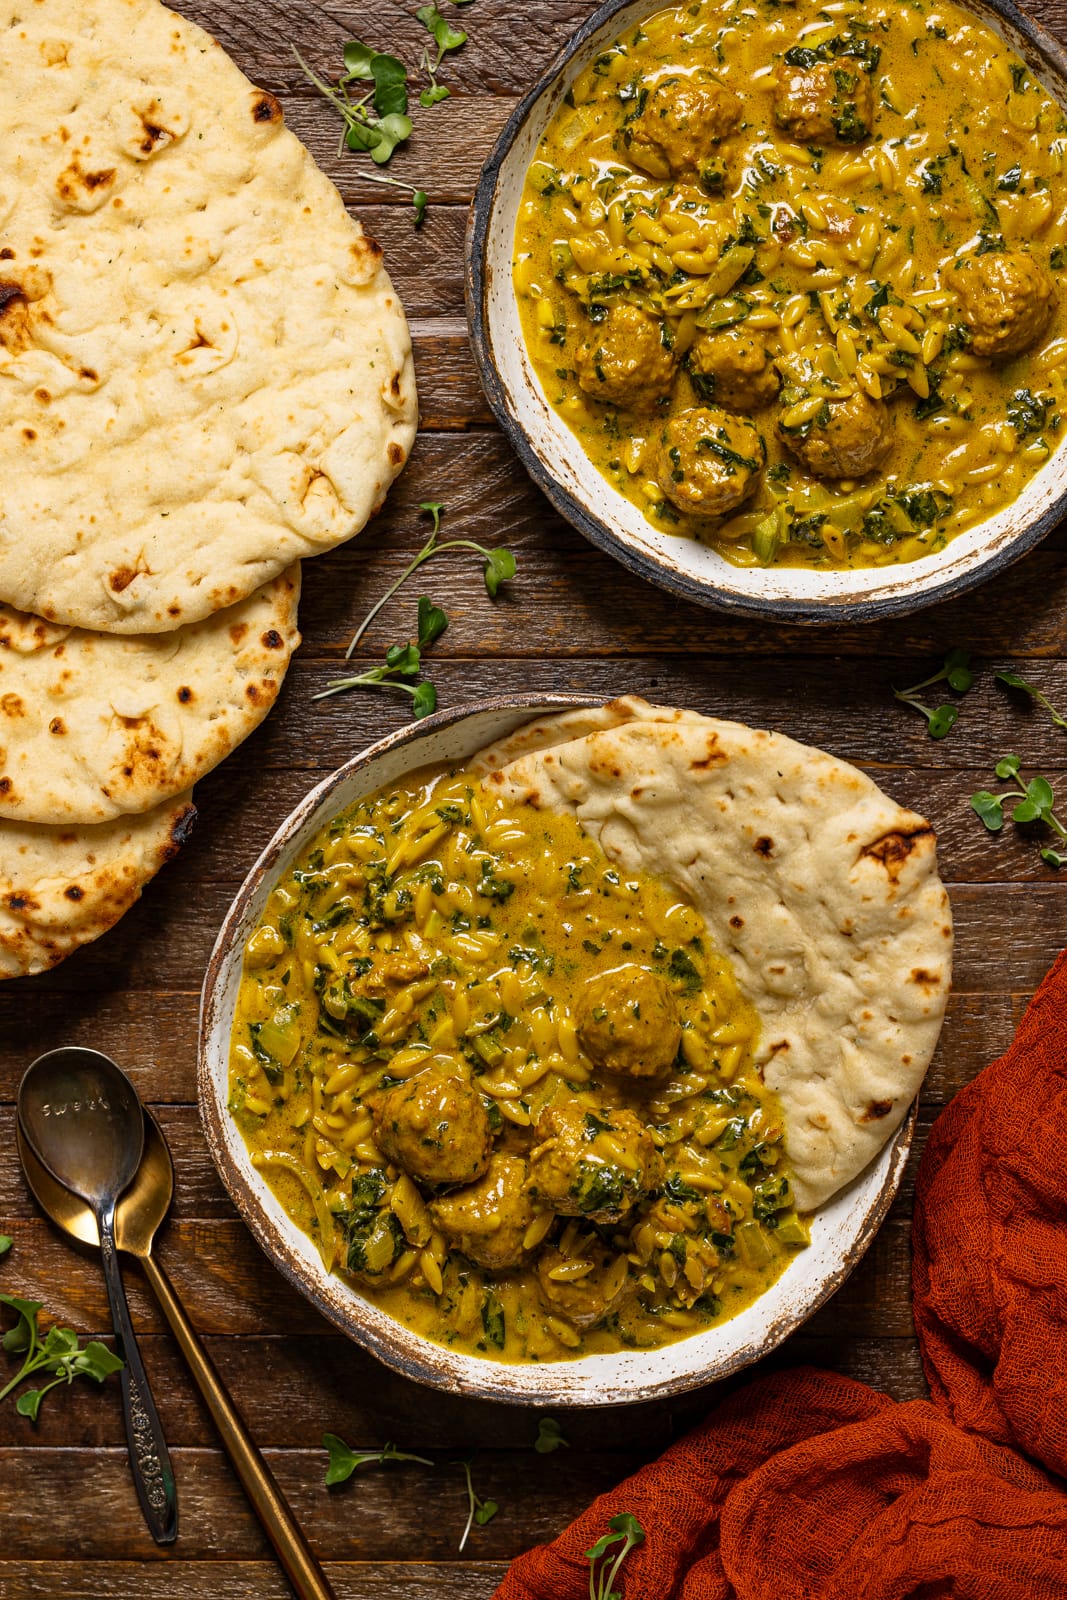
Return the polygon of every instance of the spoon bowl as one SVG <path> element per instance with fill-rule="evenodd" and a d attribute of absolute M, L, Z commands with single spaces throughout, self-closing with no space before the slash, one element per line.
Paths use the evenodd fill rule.
<path fill-rule="evenodd" d="M 173 1193 L 173 1165 L 161 1130 L 152 1112 L 144 1106 L 145 1139 L 142 1160 L 132 1183 L 124 1193 L 116 1209 L 115 1242 L 119 1249 L 143 1260 L 150 1254 L 155 1235 L 168 1212 Z M 100 1239 L 95 1217 L 88 1204 L 57 1181 L 35 1154 L 21 1126 L 16 1123 L 16 1139 L 18 1154 L 30 1189 L 38 1203 L 54 1223 L 75 1240 L 86 1246 L 99 1248 Z"/>
<path fill-rule="evenodd" d="M 18 1117 L 27 1142 L 54 1180 L 98 1211 L 114 1204 L 136 1175 L 144 1148 L 144 1119 L 137 1093 L 121 1069 L 106 1054 L 76 1046 L 57 1049 L 38 1058 L 28 1069 L 19 1088 Z"/>

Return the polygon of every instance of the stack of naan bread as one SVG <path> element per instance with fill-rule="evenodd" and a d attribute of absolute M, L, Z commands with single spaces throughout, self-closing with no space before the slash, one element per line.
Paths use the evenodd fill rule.
<path fill-rule="evenodd" d="M 347 215 L 339 195 L 291 133 L 273 96 L 254 88 L 210 37 L 152 0 L 0 0 L 0 978 L 47 968 L 112 925 L 181 843 L 194 817 L 190 788 L 250 733 L 271 707 L 298 641 L 299 561 L 352 537 L 378 508 L 413 444 L 417 409 L 407 323 L 376 246 Z"/>

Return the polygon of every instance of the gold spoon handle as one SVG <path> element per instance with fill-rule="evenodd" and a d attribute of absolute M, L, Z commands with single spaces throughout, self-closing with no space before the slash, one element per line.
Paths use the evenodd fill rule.
<path fill-rule="evenodd" d="M 299 1600 L 337 1600 L 335 1595 L 266 1462 L 258 1450 L 161 1266 L 148 1254 L 139 1257 L 150 1284 L 217 1427 L 223 1446 Z"/>

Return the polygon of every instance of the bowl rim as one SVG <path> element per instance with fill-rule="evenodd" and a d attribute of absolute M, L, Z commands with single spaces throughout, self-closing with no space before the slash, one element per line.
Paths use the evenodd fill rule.
<path fill-rule="evenodd" d="M 510 115 L 480 173 L 468 219 L 466 235 L 465 301 L 469 335 L 482 388 L 493 414 L 527 473 L 559 513 L 595 546 L 618 561 L 629 572 L 695 604 L 743 617 L 809 626 L 875 622 L 909 614 L 964 595 L 1023 558 L 1055 530 L 1067 508 L 1067 484 L 1044 511 L 987 557 L 976 559 L 966 570 L 920 591 L 906 589 L 888 595 L 838 602 L 742 595 L 713 581 L 702 581 L 630 543 L 627 537 L 593 514 L 559 481 L 538 452 L 512 406 L 493 354 L 488 301 L 491 280 L 486 261 L 498 181 L 502 167 L 532 110 L 589 39 L 619 12 L 634 6 L 636 0 L 603 0 L 559 50 Z M 1022 33 L 1067 88 L 1067 50 L 1042 24 L 1010 0 L 980 0 L 982 6 Z M 650 15 L 665 6 L 646 0 Z M 969 0 L 957 0 L 965 9 L 980 10 Z"/>
<path fill-rule="evenodd" d="M 197 1085 L 201 1121 L 213 1162 L 238 1213 L 273 1266 L 322 1315 L 355 1342 L 402 1376 L 445 1392 L 511 1404 L 578 1408 L 636 1403 L 682 1393 L 724 1379 L 769 1354 L 802 1325 L 839 1289 L 865 1254 L 896 1196 L 908 1159 L 917 1118 L 917 1098 L 891 1140 L 853 1183 L 859 1184 L 882 1161 L 886 1171 L 834 1269 L 808 1291 L 803 1301 L 785 1306 L 772 1322 L 726 1355 L 715 1355 L 687 1371 L 672 1370 L 642 1383 L 628 1381 L 618 1394 L 590 1379 L 585 1389 L 574 1381 L 582 1361 L 518 1365 L 458 1354 L 421 1336 L 385 1314 L 381 1330 L 356 1322 L 349 1311 L 325 1294 L 319 1272 L 289 1249 L 256 1191 L 234 1161 L 226 1135 L 227 1112 L 212 1061 L 212 1043 L 227 996 L 226 967 L 248 906 L 322 805 L 357 774 L 385 755 L 482 714 L 514 712 L 523 719 L 604 705 L 603 696 L 549 693 L 492 696 L 446 710 L 393 732 L 360 751 L 308 791 L 277 828 L 244 879 L 223 919 L 204 975 L 198 1024 Z M 538 1373 L 546 1382 L 525 1387 L 513 1381 L 516 1372 Z M 688 1340 L 661 1347 L 662 1352 L 686 1347 Z"/>

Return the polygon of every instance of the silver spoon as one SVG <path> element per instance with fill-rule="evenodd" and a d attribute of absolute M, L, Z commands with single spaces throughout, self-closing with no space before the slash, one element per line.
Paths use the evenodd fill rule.
<path fill-rule="evenodd" d="M 137 1093 L 121 1069 L 104 1054 L 81 1047 L 65 1047 L 41 1056 L 27 1069 L 18 1092 L 18 1122 L 27 1144 L 53 1178 L 88 1204 L 97 1223 L 106 1287 L 118 1349 L 126 1364 L 120 1374 L 125 1425 L 135 1487 L 148 1528 L 157 1544 L 174 1542 L 178 1524 L 176 1487 L 169 1454 L 131 1323 L 115 1247 L 115 1206 L 138 1172 L 144 1149 L 144 1119 Z"/>

